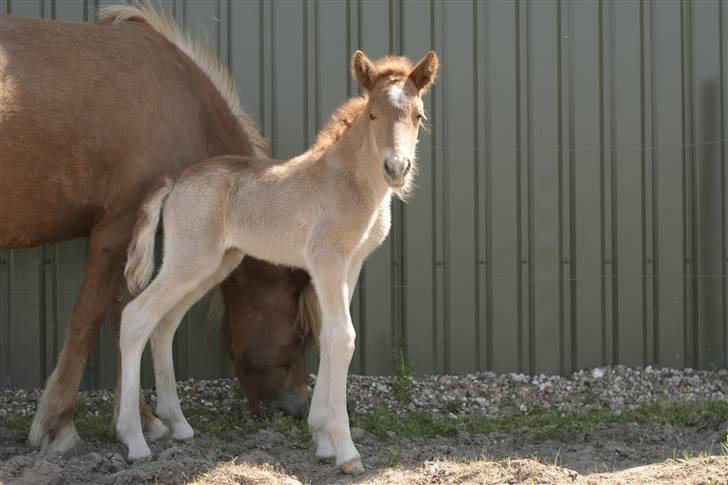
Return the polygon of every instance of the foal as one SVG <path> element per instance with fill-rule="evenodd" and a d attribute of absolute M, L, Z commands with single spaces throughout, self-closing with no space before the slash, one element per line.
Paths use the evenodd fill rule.
<path fill-rule="evenodd" d="M 158 398 L 157 415 L 169 424 L 176 439 L 191 437 L 193 432 L 182 413 L 176 392 L 172 358 L 172 337 L 181 318 L 193 303 L 223 278 L 247 255 L 281 265 L 306 269 L 312 277 L 322 314 L 320 337 L 320 370 L 314 391 L 308 423 L 320 457 L 336 457 L 336 462 L 346 474 L 364 471 L 360 456 L 351 439 L 346 404 L 346 378 L 355 343 L 355 334 L 348 308 L 363 260 L 384 240 L 390 228 L 390 203 L 392 195 L 406 196 L 413 177 L 418 129 L 424 116 L 421 96 L 434 80 L 439 63 L 435 52 L 429 52 L 415 67 L 404 57 L 388 57 L 372 63 L 361 50 L 353 55 L 352 70 L 365 94 L 343 104 L 309 150 L 288 161 L 273 164 L 268 160 L 233 156 L 213 158 L 187 169 L 173 186 L 170 181 L 145 207 L 146 215 L 130 248 L 126 274 L 132 292 L 146 286 L 153 269 L 153 236 L 164 204 L 164 260 L 157 278 L 123 311 L 121 327 L 122 377 L 120 414 L 117 423 L 117 435 L 128 447 L 130 461 L 151 455 L 140 426 L 138 403 L 140 364 L 143 347 L 151 335 Z"/>

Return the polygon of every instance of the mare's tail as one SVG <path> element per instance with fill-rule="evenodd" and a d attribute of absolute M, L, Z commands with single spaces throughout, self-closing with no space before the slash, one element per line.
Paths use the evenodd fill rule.
<path fill-rule="evenodd" d="M 140 209 L 138 218 L 133 230 L 131 242 L 128 249 L 127 260 L 124 273 L 130 293 L 134 295 L 140 292 L 150 281 L 154 270 L 154 249 L 155 239 L 163 205 L 173 186 L 172 180 L 167 178 L 163 186 L 147 196 Z"/>
<path fill-rule="evenodd" d="M 297 313 L 296 318 L 296 323 L 298 328 L 303 334 L 307 342 L 313 342 L 317 344 L 320 331 L 321 322 L 321 318 L 318 299 L 314 287 L 313 283 L 309 280 L 301 291 L 299 296 Z"/>

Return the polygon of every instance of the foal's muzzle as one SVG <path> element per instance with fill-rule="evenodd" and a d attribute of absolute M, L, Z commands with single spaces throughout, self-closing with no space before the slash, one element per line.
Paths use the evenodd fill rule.
<path fill-rule="evenodd" d="M 392 186 L 399 187 L 404 185 L 406 176 L 410 173 L 412 166 L 412 158 L 394 157 L 388 158 L 387 157 L 384 162 L 384 169 L 388 184 Z"/>

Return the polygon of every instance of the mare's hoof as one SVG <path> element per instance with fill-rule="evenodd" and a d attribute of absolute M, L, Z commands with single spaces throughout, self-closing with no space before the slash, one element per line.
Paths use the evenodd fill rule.
<path fill-rule="evenodd" d="M 363 473 L 365 470 L 361 458 L 358 456 L 345 462 L 340 465 L 340 469 L 346 474 L 353 475 L 357 475 Z"/>
<path fill-rule="evenodd" d="M 76 430 L 72 421 L 60 426 L 55 430 L 48 429 L 43 426 L 36 426 L 35 422 L 28 439 L 30 446 L 39 447 L 44 455 L 66 455 L 73 451 L 82 441 Z"/>
<path fill-rule="evenodd" d="M 59 455 L 68 456 L 78 449 L 82 441 L 74 428 L 57 436 L 52 440 L 48 440 L 47 434 L 44 438 L 42 449 L 43 454 L 48 456 L 53 455 Z"/>
<path fill-rule="evenodd" d="M 169 429 L 160 419 L 156 417 L 145 423 L 144 429 L 146 437 L 150 441 L 156 441 L 164 437 L 169 433 Z"/>

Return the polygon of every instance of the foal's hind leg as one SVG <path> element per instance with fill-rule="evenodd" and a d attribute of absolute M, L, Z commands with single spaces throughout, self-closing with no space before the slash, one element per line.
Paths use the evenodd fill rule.
<path fill-rule="evenodd" d="M 112 433 L 115 428 L 119 410 L 120 385 L 121 381 L 121 355 L 119 347 L 121 314 L 125 305 L 130 299 L 130 295 L 126 289 L 126 285 L 122 285 L 122 295 L 113 306 L 112 312 L 109 316 L 109 322 L 113 339 L 116 345 L 116 384 L 113 401 L 113 417 L 111 425 Z M 142 394 L 140 394 L 139 406 L 143 430 L 148 440 L 153 441 L 160 439 L 166 435 L 169 431 L 166 425 L 158 418 L 154 414 L 151 410 Z"/>
<path fill-rule="evenodd" d="M 133 220 L 116 219 L 99 223 L 92 232 L 89 243 L 89 253 L 79 295 L 71 315 L 67 337 L 55 368 L 48 380 L 29 433 L 29 443 L 51 453 L 65 453 L 80 441 L 73 422 L 73 410 L 87 357 L 96 338 L 104 315 L 112 302 L 122 275 L 125 252 L 128 241 L 126 237 Z"/>
<path fill-rule="evenodd" d="M 155 374 L 157 397 L 156 414 L 171 428 L 174 439 L 186 439 L 193 437 L 193 431 L 182 412 L 178 398 L 173 363 L 172 343 L 175 332 L 182 318 L 189 308 L 211 289 L 225 278 L 242 260 L 243 254 L 238 250 L 232 249 L 227 251 L 217 271 L 190 293 L 166 315 L 157 326 L 151 336 L 151 343 Z"/>
<path fill-rule="evenodd" d="M 117 434 L 129 449 L 128 459 L 133 460 L 148 457 L 151 453 L 142 433 L 138 403 L 139 397 L 141 354 L 146 343 L 158 323 L 186 297 L 217 271 L 222 258 L 222 251 L 212 250 L 212 254 L 197 254 L 195 258 L 190 258 L 188 253 L 176 254 L 172 251 L 167 254 L 159 274 L 144 292 L 126 306 L 122 315 L 120 345 L 122 357 L 122 378 L 119 416 L 116 426 Z"/>

